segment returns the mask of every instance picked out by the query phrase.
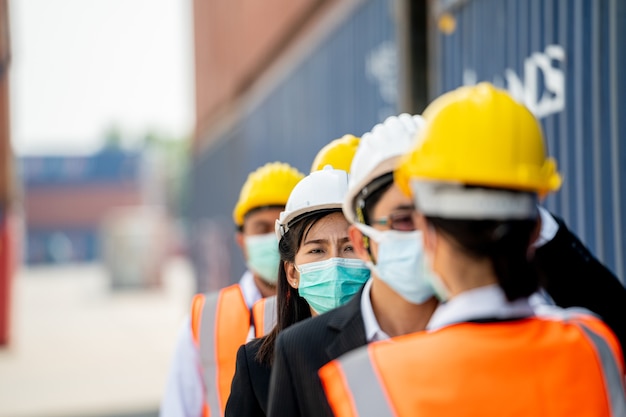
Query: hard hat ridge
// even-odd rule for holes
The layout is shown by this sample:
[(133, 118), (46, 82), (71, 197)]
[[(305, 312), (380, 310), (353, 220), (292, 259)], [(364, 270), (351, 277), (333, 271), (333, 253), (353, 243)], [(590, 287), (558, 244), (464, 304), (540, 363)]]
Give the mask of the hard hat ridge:
[[(559, 188), (561, 181), (554, 159), (547, 157), (542, 130), (539, 122), (524, 105), (514, 100), (506, 91), (498, 89), (486, 82), (475, 86), (463, 87), (443, 95), (430, 104), (424, 112), (425, 126), (418, 135), (412, 150), (403, 159), (395, 173), (395, 181), (404, 192), (415, 197), (417, 208), (429, 210), (434, 215), (445, 207), (446, 216), (461, 218), (465, 215), (474, 218), (481, 215), (485, 218), (506, 218), (508, 212), (516, 218), (537, 215), (531, 199), (513, 209), (510, 199), (513, 192), (542, 196)], [(453, 187), (432, 187), (433, 183), (461, 184), (488, 189), (488, 192), (479, 193), (472, 189)], [(434, 199), (439, 197), (447, 199), (448, 203), (439, 205)], [(525, 214), (516, 211), (522, 206), (528, 207)]]
[(375, 187), (385, 185), (376, 180), (394, 171), (402, 155), (410, 149), (413, 143), (415, 134), (424, 123), (422, 117), (418, 115), (413, 116), (404, 113), (397, 116), (388, 117), (384, 122), (374, 126), (371, 131), (363, 134), (362, 138), (351, 165), (349, 188), (343, 206), (344, 215), (353, 224), (356, 220), (356, 198), (365, 191), (370, 194), (375, 191)]
[(303, 216), (307, 214), (324, 210), (340, 210), (347, 190), (348, 184), (348, 175), (346, 171), (334, 169), (331, 165), (327, 165), (324, 169), (313, 172), (300, 181), (293, 190), (286, 204), (285, 209), (276, 222), (275, 231), (277, 236), (280, 240), (284, 234), (288, 232), (295, 222), (299, 221)]
[(253, 209), (268, 206), (284, 206), (289, 198), (289, 195), (295, 186), (304, 176), (298, 170), (283, 162), (268, 163), (249, 174), (240, 192), (239, 198), (233, 211), (233, 220), (237, 226), (243, 226), (245, 215)]
[(311, 172), (317, 171), (323, 169), (326, 165), (330, 165), (337, 169), (349, 172), (351, 163), (360, 141), (360, 138), (354, 136), (349, 134), (347, 134), (342, 137), (332, 141), (323, 147), (317, 154), (311, 166)]

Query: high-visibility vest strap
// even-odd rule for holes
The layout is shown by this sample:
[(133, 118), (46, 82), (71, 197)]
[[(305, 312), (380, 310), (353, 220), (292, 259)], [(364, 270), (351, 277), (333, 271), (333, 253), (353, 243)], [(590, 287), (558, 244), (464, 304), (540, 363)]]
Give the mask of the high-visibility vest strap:
[[(607, 399), (611, 412), (611, 416), (626, 416), (626, 401), (624, 383), (624, 369), (621, 363), (622, 355), (616, 338), (601, 322), (603, 328), (597, 323), (590, 322), (589, 320), (580, 319), (572, 321), (578, 324), (596, 350), (596, 354), (600, 361), (607, 393)], [(611, 339), (617, 344), (618, 352), (614, 351), (615, 345), (611, 346)]]
[(202, 313), (206, 299), (204, 294), (196, 294), (193, 298), (192, 302), (191, 317), (191, 322), (192, 336), (194, 341), (198, 346), (199, 340), (200, 324), (202, 317)]
[(556, 319), (534, 318), (513, 321), (488, 323), (461, 323), (432, 332), (406, 336), (395, 343), (376, 343), (351, 352), (321, 369), (319, 374), (334, 414), (338, 417), (379, 416), (445, 415), (453, 413), (457, 416), (496, 416), (508, 412), (520, 415), (548, 414), (554, 416), (586, 415), (625, 416), (626, 408), (621, 352), (615, 338), (606, 325), (593, 317)]
[(256, 302), (253, 306), (252, 310), (254, 326), (255, 326), (255, 337), (262, 337), (270, 333), (276, 324), (277, 320), (277, 309), (276, 296), (269, 296), (271, 297), (264, 298)]
[(392, 406), (384, 393), (385, 389), (381, 384), (370, 358), (368, 349), (364, 347), (348, 353), (338, 359), (327, 364), (318, 371), (327, 399), (335, 417), (374, 417), (395, 416)]
[(192, 332), (198, 344), (204, 379), (205, 397), (204, 415), (214, 417), (223, 415), (226, 402), (230, 393), (231, 382), (235, 372), (237, 349), (246, 342), (250, 326), (250, 313), (239, 285), (235, 284), (218, 292), (196, 296), (192, 305)]

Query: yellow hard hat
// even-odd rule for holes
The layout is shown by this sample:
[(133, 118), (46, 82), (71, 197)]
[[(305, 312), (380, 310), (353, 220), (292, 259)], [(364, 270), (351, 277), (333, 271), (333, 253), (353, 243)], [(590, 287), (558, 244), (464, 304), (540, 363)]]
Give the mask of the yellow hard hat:
[(430, 104), (423, 114), (426, 124), (417, 134), (414, 148), (405, 156), (395, 172), (395, 179), (401, 190), (410, 195), (410, 180), (421, 180), (444, 182), (452, 182), (485, 187), (533, 192), (541, 196), (558, 189), (562, 180), (556, 169), (556, 160), (547, 157), (541, 127), (538, 121), (525, 106), (515, 101), (506, 91), (498, 89), (488, 83), (482, 83), (475, 86), (459, 88), (440, 97)]
[(265, 165), (250, 173), (241, 190), (238, 201), (233, 211), (233, 220), (237, 226), (243, 226), (245, 215), (251, 210), (255, 208), (267, 206), (284, 206), (286, 203), (292, 190), (295, 186), (305, 175), (300, 172), (286, 163), (274, 162)]
[(311, 172), (317, 171), (322, 169), (327, 165), (331, 165), (333, 168), (349, 172), (352, 160), (355, 154), (361, 138), (348, 134), (340, 138), (333, 140), (322, 148), (317, 154), (311, 166)]

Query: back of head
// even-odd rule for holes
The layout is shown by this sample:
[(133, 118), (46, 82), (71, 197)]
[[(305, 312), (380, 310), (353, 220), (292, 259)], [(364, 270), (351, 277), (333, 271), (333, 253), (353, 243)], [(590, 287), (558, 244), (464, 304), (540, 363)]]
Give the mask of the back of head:
[(417, 136), (413, 149), (406, 155), (395, 173), (395, 179), (401, 189), (412, 195), (419, 211), (424, 214), (431, 225), (445, 232), (457, 242), (464, 252), (478, 258), (487, 257), (491, 259), (495, 273), (506, 295), (510, 300), (529, 295), (537, 287), (538, 277), (527, 258), (527, 252), (538, 215), (536, 205), (539, 197), (557, 189), (561, 182), (554, 159), (547, 157), (540, 124), (527, 108), (513, 99), (509, 94), (486, 83), (475, 86), (459, 88), (436, 99), (424, 112), (425, 126)]
[(561, 182), (554, 159), (547, 158), (541, 126), (538, 121), (525, 106), (515, 101), (506, 91), (497, 89), (488, 83), (483, 83), (470, 87), (463, 87), (443, 95), (431, 103), (423, 113), (425, 125), (418, 133), (412, 150), (405, 158), (396, 172), (396, 182), (410, 195), (411, 182), (452, 182), (475, 186), (531, 192), (542, 196), (559, 188)]
[(362, 208), (363, 202), (383, 187), (387, 187), (392, 183), (389, 175), (394, 171), (402, 155), (409, 151), (413, 143), (415, 134), (420, 130), (424, 122), (421, 116), (417, 115), (413, 116), (405, 113), (397, 116), (391, 116), (382, 123), (375, 125), (370, 132), (364, 133), (351, 165), (349, 187), (343, 206), (344, 215), (353, 224), (358, 218), (357, 211)]
[(272, 163), (268, 163), (249, 174), (240, 192), (239, 198), (233, 210), (233, 219), (238, 228), (243, 225), (246, 214), (254, 209), (269, 206), (284, 206), (286, 203), (291, 192), (295, 186), (305, 175), (286, 163), (278, 162)]
[(311, 173), (323, 169), (326, 165), (331, 165), (333, 168), (349, 172), (351, 163), (360, 141), (359, 138), (349, 134), (332, 141), (321, 149), (317, 154), (311, 166)]

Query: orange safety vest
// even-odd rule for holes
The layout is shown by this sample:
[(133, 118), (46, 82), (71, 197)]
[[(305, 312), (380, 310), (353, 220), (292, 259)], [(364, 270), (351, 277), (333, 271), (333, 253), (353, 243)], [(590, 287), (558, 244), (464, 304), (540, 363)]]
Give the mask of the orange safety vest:
[(252, 310), (255, 328), (255, 335), (257, 338), (268, 334), (275, 327), (277, 320), (277, 311), (276, 296), (270, 296), (257, 301), (253, 306)]
[[(251, 325), (251, 315), (239, 284), (235, 284), (214, 293), (196, 295), (192, 302), (191, 324), (194, 343), (198, 346), (202, 366), (205, 395), (203, 410), (203, 417), (210, 417), (223, 416), (226, 403), (230, 393), (232, 379), (235, 373), (237, 351), (241, 345), (246, 343)], [(270, 323), (273, 321), (266, 316), (276, 309), (258, 307), (253, 313), (254, 323)], [(255, 326), (255, 336), (260, 337), (265, 334), (263, 324)]]
[(626, 403), (624, 391), (624, 368), (619, 343), (606, 325), (593, 317), (580, 315), (566, 319), (550, 319), (534, 317), (514, 321), (483, 323), (460, 323), (431, 332), (423, 332), (397, 338), (395, 343), (383, 342), (369, 345), (347, 354), (323, 367), (319, 372), (329, 403), (336, 417), (426, 416), (435, 415), (462, 417), (519, 416), (626, 416)]

